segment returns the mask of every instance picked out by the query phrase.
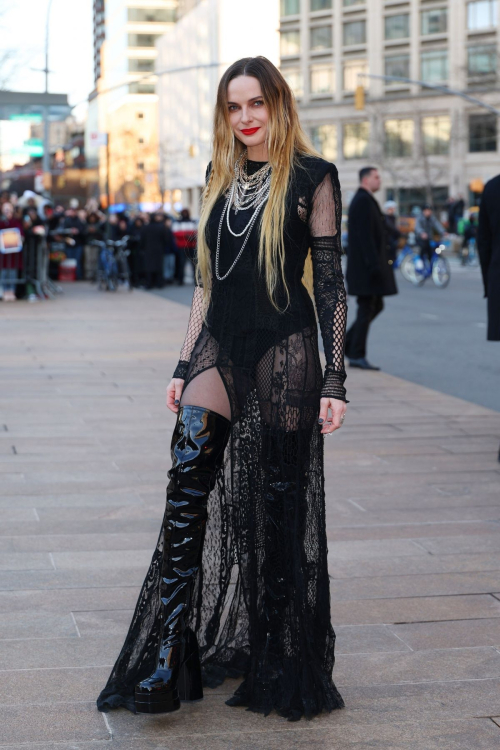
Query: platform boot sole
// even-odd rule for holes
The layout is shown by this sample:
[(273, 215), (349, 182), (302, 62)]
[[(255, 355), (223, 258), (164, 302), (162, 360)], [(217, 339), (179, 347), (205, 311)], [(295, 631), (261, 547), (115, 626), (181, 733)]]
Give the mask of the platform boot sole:
[(149, 694), (135, 692), (135, 703), (136, 713), (151, 714), (169, 713), (180, 709), (180, 699), (177, 691), (171, 691), (170, 693), (160, 694), (153, 693)]

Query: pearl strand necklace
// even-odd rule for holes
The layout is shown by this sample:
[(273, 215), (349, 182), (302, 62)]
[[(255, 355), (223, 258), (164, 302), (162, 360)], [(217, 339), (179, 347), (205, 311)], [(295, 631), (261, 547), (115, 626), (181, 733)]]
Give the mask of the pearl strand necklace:
[[(237, 187), (236, 183), (237, 181), (236, 174), (232, 182), (230, 191), (221, 214), (218, 230), (215, 260), (215, 268), (216, 278), (220, 281), (225, 280), (229, 275), (235, 266), (241, 256), (249, 238), (260, 211), (269, 196), (270, 188), (270, 173), (269, 175), (269, 181), (263, 196), (257, 204), (254, 212), (245, 228), (239, 233), (234, 232), (230, 227), (229, 218), (230, 208)], [(225, 215), (228, 229), (232, 236), (236, 237), (240, 237), (246, 232), (246, 236), (243, 241), (242, 246), (235, 259), (226, 273), (222, 277), (219, 272), (220, 247), (222, 227)]]

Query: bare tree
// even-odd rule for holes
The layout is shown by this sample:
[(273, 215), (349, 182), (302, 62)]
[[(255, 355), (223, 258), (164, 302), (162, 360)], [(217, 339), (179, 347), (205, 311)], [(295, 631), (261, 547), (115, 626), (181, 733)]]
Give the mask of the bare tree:
[[(0, 52), (0, 91), (7, 90), (9, 84), (16, 71), (25, 63), (26, 51), (22, 52), (18, 50), (6, 47), (3, 43), (3, 48)], [(8, 29), (3, 22), (0, 25), (0, 33), (4, 43), (8, 38)], [(0, 20), (5, 15), (7, 8), (6, 2), (0, 2)]]
[[(439, 184), (442, 179), (448, 177), (450, 155), (436, 155), (429, 152), (422, 133), (418, 132), (423, 112), (415, 101), (415, 106), (411, 115), (395, 114), (393, 118), (389, 117), (384, 107), (377, 104), (371, 105), (369, 109), (374, 136), (371, 145), (371, 158), (390, 176), (396, 197), (400, 194), (398, 189), (415, 187), (425, 191), (425, 201), (432, 203), (432, 188)], [(388, 151), (384, 122), (388, 119), (411, 119), (415, 124), (415, 143), (411, 144), (411, 154), (394, 155)], [(450, 133), (450, 143), (456, 133)], [(451, 129), (455, 128), (452, 120)]]

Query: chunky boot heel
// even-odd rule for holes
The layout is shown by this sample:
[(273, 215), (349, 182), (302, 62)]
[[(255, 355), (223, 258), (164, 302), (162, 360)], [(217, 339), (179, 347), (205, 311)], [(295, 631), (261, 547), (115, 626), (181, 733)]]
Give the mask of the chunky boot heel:
[(223, 462), (224, 451), (229, 437), (231, 422), (220, 414), (197, 406), (180, 406), (171, 444), (172, 466), (168, 474), (170, 480), (167, 490), (167, 503), (163, 525), (163, 550), (161, 563), (160, 598), (162, 606), (162, 623), (155, 672), (135, 685), (135, 707), (137, 713), (167, 713), (179, 709), (181, 700), (193, 701), (203, 699), (200, 662), (196, 637), (186, 624), (190, 609), (192, 588), (200, 565), (207, 518), (207, 500), (216, 480), (216, 475)]
[(135, 701), (136, 713), (153, 714), (172, 712), (180, 708), (180, 700), (177, 691), (173, 690), (165, 694), (160, 693), (156, 694), (152, 693), (147, 694), (135, 692)]
[(195, 634), (191, 631), (186, 631), (186, 657), (180, 669), (177, 687), (179, 697), (181, 701), (198, 701), (204, 698), (203, 691), (200, 660), (197, 640)]

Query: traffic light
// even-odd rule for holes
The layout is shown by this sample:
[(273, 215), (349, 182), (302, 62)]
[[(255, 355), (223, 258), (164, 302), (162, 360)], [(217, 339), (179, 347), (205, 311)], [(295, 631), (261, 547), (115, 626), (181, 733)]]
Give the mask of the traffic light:
[(365, 107), (365, 91), (363, 85), (358, 85), (355, 90), (355, 94), (354, 101), (356, 110), (363, 110)]

